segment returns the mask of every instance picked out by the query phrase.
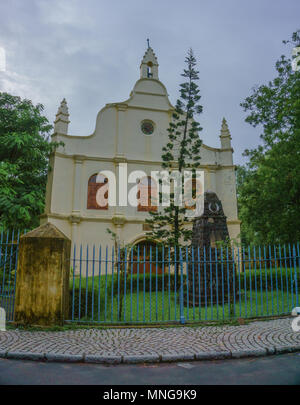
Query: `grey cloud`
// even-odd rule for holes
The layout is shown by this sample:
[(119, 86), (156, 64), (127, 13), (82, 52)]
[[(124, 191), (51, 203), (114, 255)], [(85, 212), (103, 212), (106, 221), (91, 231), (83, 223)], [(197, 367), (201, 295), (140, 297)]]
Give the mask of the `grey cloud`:
[(250, 93), (254, 85), (268, 82), (275, 74), (274, 64), (281, 54), (289, 52), (290, 48), (282, 45), (282, 39), (287, 39), (293, 31), (299, 28), (300, 3), (296, 0), (287, 2), (270, 0), (246, 2), (238, 0), (214, 0), (210, 1), (188, 0), (184, 2), (177, 0), (133, 0), (129, 1), (69, 0), (15, 0), (0, 3), (0, 47), (5, 47), (7, 59), (7, 72), (0, 72), (0, 91), (6, 90), (44, 104), (47, 117), (52, 122), (61, 99), (66, 96), (71, 116), (70, 133), (87, 136), (94, 130), (96, 114), (106, 103), (125, 100), (139, 76), (139, 65), (146, 48), (146, 38), (150, 37), (151, 44), (158, 58), (160, 79), (167, 87), (171, 102), (175, 103), (187, 48), (192, 47), (197, 57), (200, 74), (200, 86), (204, 111), (199, 120), (204, 129), (202, 134), (205, 144), (219, 147), (218, 137), (223, 115), (227, 118), (232, 135), (235, 152), (235, 163), (243, 162), (242, 152), (245, 148), (254, 147), (259, 143), (260, 128), (254, 129), (244, 122), (245, 115), (239, 105)]

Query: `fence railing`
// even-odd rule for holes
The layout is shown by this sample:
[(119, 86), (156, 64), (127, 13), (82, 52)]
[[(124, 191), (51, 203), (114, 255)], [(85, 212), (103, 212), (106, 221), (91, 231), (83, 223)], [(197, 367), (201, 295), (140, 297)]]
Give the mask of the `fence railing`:
[[(218, 321), (240, 318), (251, 318), (290, 314), (293, 308), (299, 304), (300, 266), (299, 243), (293, 244), (241, 248), (237, 247), (232, 248), (224, 247), (205, 249), (185, 247), (179, 248), (155, 246), (138, 246), (134, 248), (102, 248), (102, 246), (73, 246), (70, 263), (69, 310), (68, 322), (82, 322), (106, 324), (124, 324), (207, 321)], [(20, 231), (0, 232), (0, 306), (5, 308), (8, 320), (13, 320), (16, 277)]]
[(0, 232), (0, 307), (4, 308), (6, 312), (6, 318), (9, 322), (13, 320), (14, 308), (14, 304), (16, 281), (16, 276), (18, 255), (18, 251), (19, 241), (21, 233), (19, 230), (14, 230), (10, 231), (4, 231)]
[(209, 248), (211, 249), (140, 246), (134, 249), (106, 248), (91, 246), (74, 246), (72, 251), (70, 285), (70, 312), (68, 321), (73, 322), (106, 323), (115, 324), (156, 323), (167, 322), (212, 321), (290, 314), (293, 308), (299, 305), (300, 265), (299, 244), (240, 248)]

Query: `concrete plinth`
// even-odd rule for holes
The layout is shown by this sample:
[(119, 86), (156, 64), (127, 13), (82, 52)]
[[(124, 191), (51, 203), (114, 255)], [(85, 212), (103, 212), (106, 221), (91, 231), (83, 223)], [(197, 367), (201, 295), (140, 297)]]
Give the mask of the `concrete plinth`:
[(70, 259), (71, 241), (59, 230), (52, 223), (48, 223), (41, 226), (21, 237), (20, 241), (18, 263), (16, 287), (15, 314), (15, 322), (28, 325), (62, 325), (68, 313), (69, 299), (69, 281)]

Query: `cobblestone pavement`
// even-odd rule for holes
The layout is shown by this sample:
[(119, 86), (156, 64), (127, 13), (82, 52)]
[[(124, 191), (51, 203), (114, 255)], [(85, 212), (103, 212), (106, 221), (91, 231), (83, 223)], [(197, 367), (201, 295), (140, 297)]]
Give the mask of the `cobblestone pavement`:
[(247, 325), (233, 326), (221, 326), (154, 328), (82, 329), (57, 332), (35, 332), (12, 330), (0, 333), (0, 357), (36, 360), (81, 362), (98, 363), (131, 363), (169, 361), (235, 358), (258, 356), (285, 352), (300, 351), (300, 332), (293, 332), (291, 325), (292, 317), (267, 321), (256, 321)]

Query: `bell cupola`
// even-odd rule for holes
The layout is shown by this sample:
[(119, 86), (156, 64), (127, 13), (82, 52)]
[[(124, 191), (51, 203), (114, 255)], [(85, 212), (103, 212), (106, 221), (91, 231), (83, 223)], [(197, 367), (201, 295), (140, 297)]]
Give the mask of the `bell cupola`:
[(156, 56), (153, 50), (150, 46), (149, 44), (149, 40), (147, 40), (148, 42), (148, 47), (145, 53), (140, 66), (140, 77), (142, 78), (157, 79), (158, 81), (158, 64)]

